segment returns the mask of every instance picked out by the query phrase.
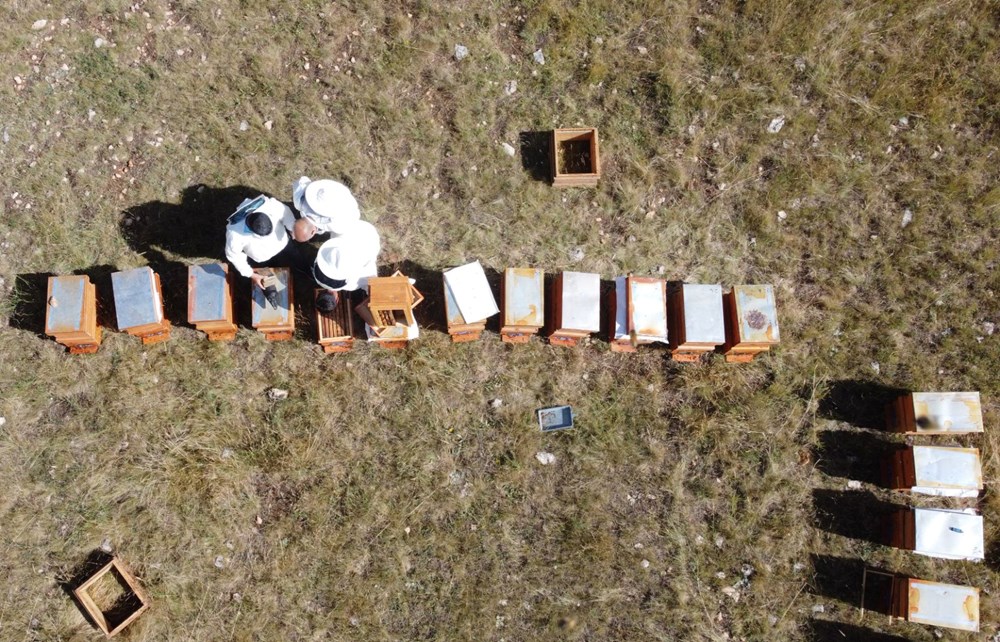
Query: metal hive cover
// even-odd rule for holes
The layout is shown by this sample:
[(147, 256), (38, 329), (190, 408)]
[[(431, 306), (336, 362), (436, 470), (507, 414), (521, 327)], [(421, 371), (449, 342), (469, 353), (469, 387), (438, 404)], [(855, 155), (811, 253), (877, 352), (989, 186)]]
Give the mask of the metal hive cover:
[(46, 332), (50, 334), (68, 332), (73, 332), (81, 330), (86, 276), (62, 276), (60, 277), (50, 277), (50, 294), (46, 309)]
[(721, 284), (683, 284), (683, 291), (685, 338), (685, 342), (700, 343), (721, 344), (725, 342), (725, 331), (723, 315), (722, 292)]
[(124, 329), (162, 322), (162, 304), (155, 287), (154, 273), (150, 267), (143, 267), (130, 270), (112, 273), (112, 280), (117, 320), (119, 329)]
[(225, 268), (221, 263), (191, 266), (189, 270), (189, 296), (193, 296), (191, 303), (190, 322), (213, 321), (223, 319), (225, 315), (225, 292), (228, 285)]
[(769, 285), (741, 285), (733, 287), (733, 294), (736, 300), (737, 320), (740, 330), (740, 336), (743, 342), (752, 343), (778, 343), (780, 338), (773, 287)]
[(562, 273), (562, 326), (567, 329), (596, 332), (600, 331), (600, 278), (599, 274), (566, 271)]

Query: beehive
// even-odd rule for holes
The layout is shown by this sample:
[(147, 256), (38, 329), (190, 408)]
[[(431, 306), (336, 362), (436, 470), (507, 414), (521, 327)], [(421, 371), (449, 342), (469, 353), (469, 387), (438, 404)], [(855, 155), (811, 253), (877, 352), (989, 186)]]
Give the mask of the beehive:
[(454, 343), (473, 341), (479, 339), (486, 326), (485, 320), (473, 323), (468, 323), (462, 314), (455, 299), (452, 288), (449, 286), (447, 278), (442, 277), (445, 297), (445, 313), (448, 333)]
[(888, 488), (929, 495), (961, 497), (977, 497), (983, 488), (982, 466), (979, 450), (974, 448), (935, 447), (929, 446), (912, 446), (892, 452), (883, 463)]
[(525, 343), (543, 327), (545, 322), (544, 311), (544, 271), (532, 268), (509, 268), (504, 271), (501, 290), (502, 312), (501, 340), (508, 343)]
[(961, 559), (973, 561), (982, 561), (984, 553), (984, 537), (982, 517), (972, 511), (914, 508), (901, 508), (891, 513), (889, 529), (889, 542), (891, 546), (913, 551), (917, 554), (945, 559)]
[(898, 397), (886, 407), (887, 430), (909, 434), (962, 434), (983, 432), (983, 421), (979, 392), (915, 392)]
[(67, 347), (71, 354), (84, 354), (97, 352), (101, 341), (101, 330), (97, 321), (96, 288), (87, 276), (53, 276), (48, 279), (46, 306), (45, 333), (53, 337), (55, 341)]
[(479, 338), (484, 329), (488, 318), (499, 313), (499, 309), (483, 269), (478, 260), (447, 270), (443, 273), (445, 300), (445, 313), (448, 330), (453, 342), (471, 341)]
[(724, 297), (726, 340), (721, 349), (727, 362), (748, 362), (758, 354), (769, 350), (780, 342), (775, 298), (772, 285), (735, 285)]
[(713, 351), (719, 346), (724, 344), (726, 340), (723, 306), (722, 287), (716, 284), (678, 284), (669, 290), (669, 313), (670, 317), (672, 358), (677, 361), (688, 362), (696, 361), (703, 355)]
[[(877, 609), (888, 614), (890, 618), (939, 627), (968, 631), (978, 632), (980, 617), (979, 599), (980, 589), (966, 586), (941, 583), (882, 572), (866, 568), (863, 576), (862, 597), (863, 608), (870, 604), (875, 604)], [(878, 577), (885, 580), (880, 584), (872, 580)], [(873, 588), (879, 595), (872, 596)]]
[(188, 321), (199, 330), (206, 332), (209, 340), (218, 341), (226, 341), (234, 339), (238, 328), (235, 322), (233, 306), (233, 281), (228, 265), (221, 263), (190, 266), (188, 277)]
[(114, 558), (73, 590), (73, 595), (86, 612), (89, 617), (108, 638), (113, 637), (122, 631), (149, 607), (149, 600), (139, 583), (127, 568), (118, 559)]
[[(318, 342), (328, 354), (332, 353), (349, 352), (353, 347), (354, 342), (353, 333), (353, 316), (351, 307), (348, 300), (342, 298), (331, 312), (324, 312), (315, 307)], [(316, 288), (314, 296), (314, 301), (326, 291), (321, 288)], [(342, 292), (341, 297), (346, 296)]]
[(119, 329), (140, 338), (143, 344), (151, 344), (169, 339), (171, 327), (169, 321), (164, 317), (162, 291), (159, 277), (149, 266), (130, 270), (112, 273), (112, 282), (117, 320)]
[(583, 338), (600, 330), (600, 276), (596, 274), (565, 271), (556, 276), (552, 284), (551, 293), (552, 308), (551, 329), (549, 333), (549, 342), (553, 345), (574, 346)]
[(666, 283), (663, 279), (629, 276), (615, 278), (615, 287), (608, 297), (609, 338), (611, 350), (619, 352), (633, 352), (638, 345), (669, 342), (668, 329)]
[(600, 162), (598, 132), (596, 128), (563, 128), (553, 130), (550, 148), (550, 162), (553, 187), (585, 186), (590, 187), (596, 186), (600, 178)]
[(277, 308), (272, 307), (265, 297), (265, 293), (263, 289), (251, 283), (252, 309), (252, 326), (264, 335), (267, 340), (272, 341), (291, 340), (294, 335), (295, 323), (293, 285), (289, 268), (277, 267), (275, 268), (257, 268), (257, 272), (275, 277), (275, 286), (277, 293)]
[(412, 310), (424, 300), (423, 295), (410, 283), (410, 279), (397, 270), (391, 277), (373, 277), (368, 279), (368, 297), (361, 303), (355, 309), (364, 322), (368, 341), (390, 349), (400, 349), (419, 336), (419, 330)]

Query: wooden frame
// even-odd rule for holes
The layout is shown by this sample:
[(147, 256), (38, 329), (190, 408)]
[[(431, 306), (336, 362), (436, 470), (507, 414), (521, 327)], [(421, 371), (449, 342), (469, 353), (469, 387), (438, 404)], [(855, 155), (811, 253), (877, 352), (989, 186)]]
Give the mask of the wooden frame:
[(252, 312), (252, 324), (254, 328), (263, 334), (268, 341), (281, 341), (293, 339), (295, 324), (294, 286), (290, 270), (287, 266), (275, 268), (258, 268), (254, 270), (261, 273), (268, 270), (284, 284), (287, 295), (287, 310), (283, 313), (271, 311), (263, 295), (263, 291), (251, 282)]
[(636, 310), (632, 292), (634, 285), (655, 285), (659, 287), (663, 306), (662, 310), (667, 332), (663, 339), (669, 342), (670, 328), (665, 280), (651, 277), (638, 277), (630, 275), (621, 280), (625, 291), (625, 337), (615, 338), (616, 319), (619, 311), (617, 298), (618, 282), (622, 278), (616, 279), (615, 289), (609, 293), (608, 302), (608, 337), (611, 350), (615, 352), (635, 352), (638, 345), (644, 345), (660, 341), (642, 337), (651, 336), (652, 328), (637, 328), (634, 317)]
[[(188, 321), (197, 329), (206, 333), (209, 340), (214, 341), (229, 341), (235, 339), (238, 328), (236, 324), (233, 304), (235, 287), (233, 275), (226, 263), (206, 264), (208, 265), (189, 266), (188, 275)], [(212, 318), (206, 317), (198, 304), (203, 301), (204, 294), (198, 292), (198, 284), (208, 282), (200, 274), (218, 271), (222, 271), (224, 281), (218, 313)], [(218, 278), (218, 273), (208, 276)]]
[[(598, 132), (597, 128), (563, 128), (553, 130), (550, 148), (550, 165), (553, 187), (568, 187), (577, 186), (592, 187), (597, 185), (600, 178), (600, 161)], [(567, 160), (573, 162), (572, 158), (567, 159), (567, 154), (581, 154), (584, 171), (573, 171), (567, 165)], [(571, 144), (585, 148), (586, 151), (569, 150)]]
[[(100, 348), (102, 331), (97, 321), (96, 288), (87, 276), (51, 276), (47, 281), (45, 333), (53, 337), (55, 341), (67, 347), (70, 354), (93, 354)], [(79, 300), (67, 301), (58, 301), (59, 297), (74, 296), (79, 295)]]
[[(353, 327), (353, 316), (348, 293), (342, 293), (335, 308), (329, 313), (323, 312), (317, 307), (315, 308), (318, 342), (327, 354), (349, 352), (354, 346)], [(327, 290), (316, 288), (314, 295), (314, 301)]]
[[(390, 349), (401, 349), (406, 347), (411, 339), (410, 329), (416, 325), (413, 309), (424, 300), (424, 296), (409, 282), (409, 278), (398, 270), (389, 277), (371, 277), (368, 281), (369, 296), (354, 309), (374, 336), (369, 336), (369, 341)], [(375, 300), (376, 310), (372, 310), (372, 300)]]
[[(72, 591), (74, 596), (90, 618), (108, 638), (115, 636), (142, 614), (149, 606), (149, 599), (135, 578), (124, 565), (113, 557), (109, 562), (99, 569), (79, 586)], [(130, 593), (138, 602), (138, 606), (127, 612), (119, 622), (109, 621), (109, 615), (113, 610), (102, 610), (102, 606), (97, 603), (89, 591), (108, 574), (116, 575), (117, 580), (124, 590), (122, 595), (127, 601)]]

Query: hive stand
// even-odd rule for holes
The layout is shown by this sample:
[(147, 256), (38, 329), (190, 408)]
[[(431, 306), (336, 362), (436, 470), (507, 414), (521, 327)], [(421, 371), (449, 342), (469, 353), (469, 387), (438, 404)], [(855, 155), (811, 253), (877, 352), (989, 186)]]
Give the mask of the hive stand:
[(888, 614), (890, 622), (899, 620), (966, 631), (979, 631), (979, 588), (927, 581), (865, 568), (862, 582), (862, 617), (867, 607)]
[(576, 346), (581, 339), (600, 330), (600, 278), (599, 274), (564, 271), (556, 276), (551, 287), (552, 312), (550, 316), (549, 343), (553, 345), (568, 347)]
[(271, 307), (265, 298), (263, 289), (251, 283), (252, 307), (252, 326), (264, 335), (268, 341), (280, 341), (292, 339), (294, 335), (295, 321), (293, 285), (289, 268), (283, 267), (274, 268), (256, 268), (255, 272), (266, 275), (273, 275), (276, 279), (276, 285), (278, 300), (278, 305), (277, 309)]
[(666, 283), (663, 279), (629, 276), (615, 278), (615, 287), (608, 297), (608, 332), (610, 348), (615, 352), (635, 352), (638, 345), (650, 344), (655, 342), (668, 343), (669, 339), (668, 331)]
[(467, 323), (460, 311), (451, 288), (444, 277), (445, 311), (448, 332), (453, 343), (467, 342), (479, 339), (486, 326), (485, 320), (474, 323)]
[(741, 285), (733, 286), (732, 290), (724, 295), (726, 341), (720, 349), (727, 362), (749, 362), (758, 354), (769, 350), (779, 343), (780, 339), (773, 286), (765, 285)]
[(575, 186), (592, 187), (597, 185), (600, 178), (600, 164), (598, 134), (597, 128), (564, 128), (553, 130), (550, 148), (550, 164), (553, 187), (571, 187)]
[(233, 295), (234, 281), (227, 264), (215, 263), (202, 265), (189, 266), (188, 285), (188, 322), (207, 334), (209, 341), (229, 341), (235, 338), (237, 331), (233, 308)]
[(502, 315), (501, 336), (502, 341), (508, 343), (527, 343), (544, 325), (544, 271), (532, 268), (506, 268), (501, 284)]
[[(333, 310), (327, 313), (315, 308), (318, 337), (318, 342), (327, 354), (349, 352), (354, 346), (353, 327), (353, 318), (349, 298), (346, 293), (340, 293), (341, 298)], [(316, 288), (314, 295), (314, 303), (325, 290), (321, 288)]]
[(980, 396), (978, 392), (915, 392), (898, 397), (886, 406), (887, 430), (911, 435), (922, 434), (962, 434), (983, 432), (983, 423)]
[(164, 316), (162, 290), (159, 277), (149, 266), (130, 270), (112, 273), (112, 280), (117, 320), (119, 329), (139, 338), (145, 346), (170, 339), (171, 325)]
[(412, 310), (423, 301), (424, 297), (410, 282), (409, 278), (397, 270), (391, 277), (371, 277), (368, 281), (369, 296), (354, 309), (366, 324), (370, 342), (375, 343), (389, 349), (403, 349), (419, 332)]
[[(90, 618), (108, 638), (115, 636), (142, 614), (149, 606), (149, 599), (135, 578), (117, 558), (113, 558), (73, 591), (74, 596)], [(99, 597), (96, 585), (107, 577), (117, 582), (122, 591), (119, 598), (111, 605), (98, 604)]]
[(910, 446), (890, 452), (881, 462), (883, 482), (889, 489), (930, 495), (975, 498), (983, 489), (982, 465), (979, 450), (974, 448), (935, 447), (929, 446)]
[(669, 325), (672, 329), (670, 346), (673, 351), (672, 359), (681, 362), (694, 362), (699, 360), (702, 355), (710, 353), (726, 341), (723, 307), (722, 288), (716, 284), (676, 284), (671, 287), (668, 296)]
[(101, 329), (97, 322), (96, 293), (95, 287), (87, 276), (53, 276), (48, 279), (46, 302), (45, 333), (53, 337), (55, 341), (67, 347), (70, 354), (91, 354), (97, 351), (101, 342)]

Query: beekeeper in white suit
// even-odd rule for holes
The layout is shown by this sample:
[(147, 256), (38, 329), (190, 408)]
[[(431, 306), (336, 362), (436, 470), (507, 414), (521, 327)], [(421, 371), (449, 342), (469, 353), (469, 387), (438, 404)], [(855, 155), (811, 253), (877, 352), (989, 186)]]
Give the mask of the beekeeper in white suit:
[(301, 176), (293, 185), (293, 204), (304, 220), (311, 223), (311, 233), (307, 232), (308, 238), (297, 238), (297, 240), (307, 240), (315, 234), (329, 233), (334, 237), (345, 233), (351, 229), (352, 225), (360, 220), (360, 211), (358, 203), (348, 187), (339, 182), (329, 179), (313, 180), (306, 176)]
[(374, 226), (365, 221), (355, 220), (349, 227), (337, 227), (342, 231), (321, 245), (313, 266), (313, 275), (318, 285), (326, 290), (317, 300), (317, 307), (324, 312), (329, 312), (337, 305), (341, 292), (349, 292), (366, 289), (369, 277), (377, 276), (377, 259), (380, 249), (380, 237)]

